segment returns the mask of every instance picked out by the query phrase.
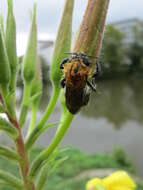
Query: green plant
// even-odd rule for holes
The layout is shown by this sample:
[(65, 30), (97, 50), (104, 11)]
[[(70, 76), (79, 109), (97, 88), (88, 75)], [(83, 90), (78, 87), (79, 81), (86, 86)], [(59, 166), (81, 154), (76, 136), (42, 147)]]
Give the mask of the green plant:
[[(36, 4), (34, 4), (31, 27), (27, 49), (23, 59), (22, 67), (22, 74), (24, 86), (24, 90), (19, 119), (17, 118), (15, 106), (16, 95), (16, 82), (18, 70), (18, 62), (16, 50), (16, 29), (15, 18), (13, 12), (13, 5), (12, 0), (7, 0), (8, 4), (8, 10), (6, 32), (5, 32), (3, 20), (1, 17), (0, 34), (0, 112), (7, 114), (7, 120), (0, 117), (0, 129), (6, 132), (15, 144), (15, 148), (13, 149), (5, 147), (0, 147), (0, 155), (19, 164), (21, 175), (20, 179), (5, 171), (0, 171), (0, 182), (4, 185), (17, 189), (28, 190), (42, 190), (47, 178), (57, 165), (58, 165), (66, 159), (65, 157), (61, 159), (56, 159), (56, 155), (60, 153), (58, 146), (71, 123), (74, 117), (67, 109), (65, 105), (65, 99), (64, 94), (59, 85), (62, 76), (62, 72), (60, 70), (60, 64), (65, 56), (65, 52), (70, 52), (71, 46), (72, 15), (73, 12), (74, 0), (66, 0), (62, 18), (57, 36), (53, 58), (50, 70), (53, 89), (53, 93), (48, 105), (39, 122), (36, 125), (36, 114), (38, 110), (39, 101), (42, 91), (41, 75), (37, 52), (37, 37), (36, 14)], [(100, 51), (101, 44), (105, 21), (109, 0), (89, 0), (83, 21), (73, 51), (80, 52), (93, 56), (98, 56)], [(57, 131), (49, 146), (42, 151), (40, 153), (30, 165), (29, 154), (32, 147), (39, 136), (51, 127), (58, 125)], [(51, 123), (47, 123), (49, 117), (53, 111), (59, 96), (61, 97), (61, 101), (62, 113), (60, 122)], [(23, 137), (22, 132), (28, 112), (31, 107), (32, 111), (31, 121), (25, 138)], [(92, 67), (93, 72), (96, 65), (96, 59), (92, 65)]]

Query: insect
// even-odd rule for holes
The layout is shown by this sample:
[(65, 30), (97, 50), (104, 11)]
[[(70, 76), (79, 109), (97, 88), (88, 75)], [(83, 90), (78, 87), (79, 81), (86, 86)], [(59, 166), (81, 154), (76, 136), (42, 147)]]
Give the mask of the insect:
[[(98, 64), (97, 63), (96, 71), (93, 75), (92, 73), (92, 69), (93, 70), (91, 67), (92, 63), (89, 57), (94, 58), (83, 53), (78, 53), (74, 52), (76, 53), (67, 53), (71, 55), (70, 56), (69, 58), (65, 58), (62, 62), (60, 66), (60, 69), (62, 69), (64, 74), (64, 78), (61, 81), (61, 85), (64, 89), (65, 86), (65, 91), (66, 105), (68, 109), (72, 114), (76, 114), (80, 109), (83, 106), (87, 105), (88, 103), (91, 92), (91, 90), (96, 91), (96, 77), (98, 76), (99, 70)], [(91, 79), (89, 82), (89, 78), (91, 78)], [(88, 76), (92, 75), (91, 77)]]

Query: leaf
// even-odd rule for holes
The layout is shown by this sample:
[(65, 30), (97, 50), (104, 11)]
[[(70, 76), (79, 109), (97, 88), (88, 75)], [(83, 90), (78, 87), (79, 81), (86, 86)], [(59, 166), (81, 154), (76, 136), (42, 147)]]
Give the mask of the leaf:
[(25, 143), (26, 149), (29, 150), (38, 138), (38, 137), (48, 129), (57, 125), (57, 123), (48, 123), (50, 124), (46, 125), (42, 128), (34, 128), (33, 130), (28, 137)]
[(68, 157), (66, 156), (62, 158), (59, 158), (61, 153), (63, 153), (63, 151), (67, 150), (67, 148), (65, 149), (59, 149), (57, 148), (52, 154), (45, 162), (41, 168), (40, 173), (39, 171), (39, 176), (37, 182), (37, 190), (42, 190), (45, 184), (48, 177), (54, 172), (57, 167), (65, 161)]
[(11, 138), (16, 139), (18, 136), (18, 130), (7, 121), (7, 120), (0, 117), (0, 130), (5, 131)]
[(56, 168), (66, 160), (67, 160), (68, 157), (65, 157), (58, 160), (56, 160), (54, 159), (49, 161), (49, 160), (44, 164), (40, 172), (40, 173), (37, 183), (37, 190), (42, 190), (45, 184), (47, 179), (56, 169)]
[(0, 146), (0, 156), (7, 158), (9, 161), (9, 159), (15, 161), (19, 161), (19, 157), (17, 153), (13, 150), (5, 146)]
[(19, 190), (20, 189), (22, 189), (22, 181), (16, 177), (9, 173), (2, 170), (0, 170), (0, 180), (4, 181), (5, 183), (10, 185), (10, 186), (15, 188)]

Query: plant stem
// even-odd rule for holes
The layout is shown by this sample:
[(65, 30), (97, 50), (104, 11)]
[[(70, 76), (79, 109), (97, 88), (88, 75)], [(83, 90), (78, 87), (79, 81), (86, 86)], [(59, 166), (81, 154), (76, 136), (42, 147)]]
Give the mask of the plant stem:
[(110, 0), (88, 0), (88, 5), (86, 9), (80, 29), (80, 30), (75, 46), (74, 51), (77, 52), (83, 52), (87, 54), (88, 55), (95, 56), (99, 56), (100, 48), (101, 48), (101, 44), (104, 28), (107, 11), (109, 3)]
[(24, 93), (22, 103), (20, 116), (19, 123), (21, 128), (22, 128), (25, 122), (26, 117), (28, 109), (29, 104), (28, 100), (29, 102), (30, 95), (30, 91), (31, 87), (30, 83), (26, 82), (25, 81), (24, 89)]
[(52, 112), (57, 102), (58, 96), (59, 98), (60, 89), (58, 88), (54, 88), (53, 86), (53, 92), (51, 96), (51, 98), (45, 112), (40, 121), (38, 125), (37, 124), (37, 128), (42, 128), (48, 119)]
[(18, 154), (20, 159), (19, 160), (19, 164), (20, 168), (24, 183), (24, 187), (23, 190), (35, 190), (35, 187), (33, 182), (29, 180), (28, 176), (29, 172), (29, 161), (28, 154), (25, 148), (24, 141), (21, 133), (21, 129), (17, 121), (11, 118), (9, 118), (12, 124), (17, 128), (19, 132), (19, 136), (18, 137), (15, 141), (15, 143), (17, 151)]
[(52, 154), (55, 149), (59, 144), (63, 138), (72, 121), (74, 117), (71, 113), (67, 112), (65, 115), (65, 117), (60, 124), (58, 129), (52, 141), (48, 147), (48, 148), (41, 152), (39, 156), (37, 157), (33, 163), (33, 164), (30, 171), (30, 178), (32, 179), (36, 176), (38, 171), (41, 167), (41, 166), (46, 159), (48, 159), (48, 157)]
[(26, 139), (27, 137), (28, 139), (28, 137), (33, 130), (35, 125), (36, 120), (36, 116), (38, 108), (37, 105), (33, 104), (32, 107), (32, 116), (30, 124), (28, 130)]

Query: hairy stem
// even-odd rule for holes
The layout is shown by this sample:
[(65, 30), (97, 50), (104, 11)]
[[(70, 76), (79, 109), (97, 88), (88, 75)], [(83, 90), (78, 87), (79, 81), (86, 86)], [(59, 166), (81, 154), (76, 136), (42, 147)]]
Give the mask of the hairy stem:
[(19, 164), (21, 172), (22, 178), (23, 176), (24, 185), (23, 190), (35, 190), (35, 187), (33, 182), (29, 180), (28, 176), (29, 172), (29, 161), (28, 154), (25, 148), (24, 141), (21, 133), (21, 129), (17, 121), (12, 119), (13, 118), (9, 118), (12, 124), (17, 128), (19, 132), (19, 136), (18, 137), (15, 141), (15, 143), (17, 151), (18, 154), (20, 159), (19, 160)]
[(30, 91), (31, 87), (30, 83), (25, 82), (24, 89), (24, 93), (22, 103), (20, 117), (19, 121), (20, 125), (21, 129), (22, 128), (25, 122), (28, 110), (29, 105), (29, 101), (28, 103), (30, 96)]
[(87, 55), (98, 56), (100, 51), (103, 34), (106, 16), (109, 3), (110, 0), (88, 0), (88, 5), (85, 12), (80, 29), (80, 30), (75, 46), (74, 51), (79, 52), (83, 52), (87, 54)]

